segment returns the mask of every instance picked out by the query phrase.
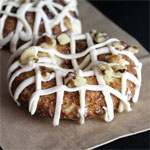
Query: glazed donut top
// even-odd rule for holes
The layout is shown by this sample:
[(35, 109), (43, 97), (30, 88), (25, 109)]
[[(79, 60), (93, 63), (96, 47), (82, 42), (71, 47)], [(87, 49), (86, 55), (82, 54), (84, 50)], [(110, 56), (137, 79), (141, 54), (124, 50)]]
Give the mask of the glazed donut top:
[[(19, 40), (21, 40), (29, 43), (23, 46), (23, 48), (26, 48), (33, 43), (34, 40), (39, 38), (39, 29), (41, 21), (45, 22), (44, 23), (45, 33), (52, 35), (52, 28), (59, 24), (60, 24), (61, 33), (67, 30), (66, 26), (64, 24), (64, 18), (67, 17), (70, 21), (71, 26), (73, 34), (80, 34), (82, 29), (81, 28), (81, 24), (80, 20), (70, 14), (70, 10), (74, 12), (78, 15), (77, 5), (77, 1), (75, 0), (63, 0), (64, 4), (66, 5), (62, 5), (58, 3), (57, 4), (56, 0), (1, 0), (0, 3), (0, 15), (1, 13), (0, 22), (0, 48), (1, 48), (10, 42), (10, 48), (11, 52), (15, 52), (17, 48), (17, 44)], [(10, 32), (6, 37), (3, 37), (3, 32), (5, 25), (5, 24), (7, 17), (13, 17), (17, 19), (17, 22), (15, 31)], [(33, 31), (26, 19), (25, 16), (27, 12), (31, 12), (35, 13), (35, 20), (33, 28)], [(53, 18), (49, 18), (45, 12), (43, 8), (45, 5), (50, 13), (51, 12), (54, 16)], [(17, 12), (12, 12), (13, 7), (17, 8)], [(61, 1), (62, 0), (57, 0), (57, 1)], [(5, 10), (2, 9), (5, 8)], [(59, 10), (60, 12), (57, 11)]]
[[(50, 46), (45, 43), (40, 46), (33, 46), (27, 49), (22, 53), (22, 55), (20, 50), (12, 57), (11, 62), (12, 63), (8, 71), (9, 86), (9, 90), (14, 100), (19, 104), (18, 100), (19, 96), (23, 90), (31, 84), (35, 83), (36, 87), (35, 91), (32, 95), (29, 102), (29, 110), (32, 115), (35, 114), (40, 96), (48, 95), (53, 93), (57, 93), (56, 105), (53, 123), (54, 126), (58, 126), (61, 112), (61, 106), (63, 103), (63, 99), (64, 91), (71, 92), (78, 91), (80, 96), (80, 108), (78, 111), (80, 115), (80, 123), (83, 124), (85, 120), (86, 109), (85, 106), (85, 96), (86, 90), (98, 91), (102, 91), (105, 98), (106, 106), (104, 108), (105, 112), (104, 119), (108, 122), (114, 119), (114, 114), (113, 103), (112, 99), (111, 94), (115, 96), (120, 99), (120, 103), (118, 109), (119, 112), (127, 111), (131, 111), (131, 107), (129, 102), (130, 98), (126, 92), (127, 86), (127, 80), (128, 80), (135, 84), (135, 93), (132, 100), (135, 104), (138, 100), (141, 83), (141, 71), (142, 65), (137, 59), (132, 52), (136, 52), (137, 47), (126, 47), (122, 42), (115, 38), (105, 38), (101, 36), (103, 40), (96, 44), (95, 44), (93, 40), (93, 36), (89, 33), (85, 34), (77, 35), (71, 34), (71, 36), (62, 34), (62, 39), (58, 37), (56, 41), (53, 37), (53, 44)], [(136, 77), (124, 68), (130, 63), (127, 61), (122, 59), (121, 61), (115, 62), (110, 62), (98, 61), (97, 56), (98, 56), (103, 54), (109, 54), (117, 56), (124, 55), (131, 59), (135, 65)], [(35, 75), (25, 80), (18, 86), (13, 95), (11, 91), (12, 84), (16, 77), (25, 72), (32, 71), (30, 70), (35, 70)], [(71, 88), (63, 84), (63, 79), (69, 72), (73, 72), (77, 74), (75, 81), (76, 86)], [(64, 44), (70, 43), (70, 54), (63, 54), (58, 51), (55, 46), (57, 42), (63, 44), (64, 40), (66, 43)], [(121, 91), (116, 90), (109, 85), (108, 80), (113, 77), (121, 79)], [(76, 40), (86, 40), (88, 47), (85, 51), (76, 53)], [(61, 67), (57, 60), (57, 59), (66, 60), (71, 60), (73, 68), (71, 69), (65, 69)], [(52, 80), (54, 78), (56, 78), (56, 86), (48, 89), (41, 89), (41, 83)], [(51, 74), (47, 74), (47, 78), (44, 78), (41, 73), (40, 67), (43, 66), (54, 69)], [(84, 78), (89, 76), (96, 76), (97, 82), (98, 80), (98, 85), (90, 85), (86, 84), (86, 79)], [(39, 52), (48, 54), (41, 57), (37, 56)], [(77, 59), (84, 58), (82, 62), (79, 65)], [(20, 55), (21, 53), (20, 60), (14, 61), (13, 60)], [(115, 73), (116, 69), (121, 73)], [(19, 70), (15, 71), (19, 66), (20, 68)]]

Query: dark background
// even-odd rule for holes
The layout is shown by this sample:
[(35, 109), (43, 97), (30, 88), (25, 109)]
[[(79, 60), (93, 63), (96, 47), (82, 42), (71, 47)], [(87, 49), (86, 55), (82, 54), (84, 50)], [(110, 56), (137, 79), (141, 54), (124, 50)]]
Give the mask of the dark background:
[[(121, 1), (117, 0), (113, 1), (103, 0), (88, 0), (88, 1), (114, 22), (134, 37), (150, 52), (149, 37), (150, 34), (149, 29), (150, 18), (149, 13), (150, 5), (150, 1), (140, 0), (142, 1)], [(146, 131), (148, 132), (146, 132), (120, 139), (100, 147), (95, 150), (106, 149), (143, 149), (150, 149), (150, 132)]]
[(149, 39), (150, 32), (149, 28), (150, 22), (149, 10), (150, 6), (150, 1), (140, 0), (142, 1), (124, 1), (114, 0), (110, 1), (106, 0), (87, 0), (98, 9), (109, 18), (123, 29), (129, 33), (133, 36), (148, 50), (150, 50)]
[[(94, 5), (96, 7), (108, 17), (117, 24), (123, 29), (133, 36), (150, 52), (149, 37), (150, 34), (149, 29), (149, 23), (150, 18), (149, 14), (150, 2), (148, 1), (143, 0), (139, 1), (119, 1), (115, 0), (111, 1), (105, 0), (90, 0), (90, 3)], [(149, 136), (150, 136), (150, 132), (146, 132), (131, 136), (117, 140), (113, 142), (100, 147), (95, 150), (104, 149), (137, 149), (150, 149), (150, 144), (149, 146), (150, 141)]]

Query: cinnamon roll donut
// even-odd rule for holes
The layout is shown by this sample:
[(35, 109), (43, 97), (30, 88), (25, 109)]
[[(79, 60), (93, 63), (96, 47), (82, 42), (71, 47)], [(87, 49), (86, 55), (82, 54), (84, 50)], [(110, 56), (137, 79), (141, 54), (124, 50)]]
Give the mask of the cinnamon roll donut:
[(0, 3), (0, 28), (1, 26), (0, 35), (0, 49), (4, 46), (10, 46), (10, 52), (14, 52), (18, 49), (23, 45), (23, 48), (26, 48), (38, 39), (43, 33), (48, 33), (46, 34), (53, 35), (58, 34), (65, 31), (69, 31), (74, 33), (75, 34), (80, 34), (82, 29), (81, 28), (81, 23), (79, 19), (78, 18), (77, 1), (75, 0), (1, 0)]
[(115, 111), (123, 112), (124, 110), (131, 111), (131, 103), (136, 103), (138, 100), (141, 84), (141, 71), (142, 65), (133, 54), (138, 52), (138, 48), (136, 46), (132, 46), (115, 38), (108, 38), (107, 33), (98, 33), (93, 29), (90, 33), (74, 35), (75, 34), (62, 33), (56, 36), (44, 36), (39, 39), (36, 46), (32, 46), (21, 52), (21, 51), (16, 52), (12, 57), (10, 61), (10, 66), (8, 71), (9, 91), (14, 100), (17, 104), (29, 109), (30, 115), (39, 114), (42, 116), (53, 117), (53, 125), (58, 127), (60, 119), (66, 119), (79, 120), (82, 125), (86, 118), (92, 118), (101, 117), (105, 119), (105, 121), (109, 122), (113, 120)]

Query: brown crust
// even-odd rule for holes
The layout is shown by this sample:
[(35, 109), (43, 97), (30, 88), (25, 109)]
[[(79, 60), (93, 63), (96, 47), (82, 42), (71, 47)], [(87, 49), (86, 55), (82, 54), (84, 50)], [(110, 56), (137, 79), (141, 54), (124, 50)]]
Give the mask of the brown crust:
[[(85, 101), (87, 110), (86, 114), (86, 118), (93, 118), (101, 116), (105, 113), (103, 106), (106, 106), (105, 99), (102, 93), (103, 92), (90, 91), (86, 91), (86, 96)], [(79, 115), (78, 110), (80, 106), (79, 101), (79, 94), (78, 92), (74, 92), (70, 93), (65, 91), (64, 95), (62, 108), (61, 113), (61, 118), (74, 119), (78, 119)], [(42, 116), (48, 116), (53, 117), (54, 115), (55, 108), (56, 102), (56, 93), (45, 96), (41, 96), (39, 101), (38, 106), (36, 113), (41, 115)], [(25, 89), (24, 90), (19, 97), (19, 101), (21, 104), (21, 106), (28, 107), (29, 99), (32, 94), (35, 90), (35, 84), (31, 85)], [(24, 80), (34, 75), (34, 71), (29, 71), (31, 72), (27, 72), (23, 73), (17, 77), (14, 81), (12, 85), (12, 92), (13, 94), (15, 90), (20, 83)], [(135, 65), (131, 59), (126, 56), (123, 56), (124, 59), (128, 60), (130, 64), (127, 67), (128, 72), (129, 72), (136, 76), (136, 73), (134, 69)], [(83, 41), (77, 41), (76, 44), (78, 50), (83, 51), (86, 49), (87, 45), (85, 40), (81, 40)], [(42, 89), (46, 89), (52, 87), (56, 85), (56, 80), (54, 79), (48, 82), (42, 83)], [(119, 90), (117, 91), (121, 91), (121, 80), (116, 78), (115, 82), (111, 82), (110, 85), (113, 88)], [(69, 44), (64, 46), (57, 45), (58, 50), (62, 53), (70, 53), (70, 48)], [(127, 82), (127, 89), (132, 91), (131, 92), (131, 100), (134, 94), (135, 90), (135, 86), (132, 82), (128, 81)], [(95, 76), (90, 76), (92, 77), (86, 77), (87, 81), (87, 83), (92, 85), (97, 85), (97, 81)], [(114, 110), (117, 110), (120, 100), (116, 97), (113, 95), (111, 95), (113, 102), (114, 106)], [(41, 67), (41, 71), (43, 75), (47, 72), (52, 72), (52, 69), (44, 67)], [(104, 54), (106, 55), (102, 55), (98, 56), (98, 60), (101, 61), (107, 61), (104, 57), (111, 54)], [(51, 42), (46, 38), (41, 39), (38, 41), (45, 42)], [(69, 67), (65, 65), (61, 67), (67, 68), (71, 68), (73, 66), (71, 65)], [(68, 60), (68, 65), (72, 63)]]

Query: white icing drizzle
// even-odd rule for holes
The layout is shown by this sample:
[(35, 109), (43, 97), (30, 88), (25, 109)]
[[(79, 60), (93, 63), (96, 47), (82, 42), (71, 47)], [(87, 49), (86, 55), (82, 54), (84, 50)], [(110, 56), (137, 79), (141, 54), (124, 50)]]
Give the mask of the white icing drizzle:
[[(19, 46), (18, 50), (27, 48), (30, 45), (35, 42), (34, 40), (39, 38), (39, 29), (41, 21), (45, 22), (44, 23), (45, 31), (48, 34), (52, 34), (52, 30), (54, 26), (60, 24), (61, 32), (65, 31), (68, 29), (67, 28), (64, 24), (64, 18), (67, 17), (69, 18), (71, 25), (71, 29), (74, 34), (80, 34), (82, 31), (81, 24), (80, 20), (74, 17), (70, 14), (70, 11), (74, 11), (78, 15), (77, 5), (77, 1), (75, 0), (71, 0), (66, 2), (66, 6), (62, 6), (62, 5), (57, 3), (52, 0), (38, 0), (31, 2), (30, 0), (28, 1), (26, 0), (25, 2), (21, 3), (21, 1), (11, 1), (7, 0), (3, 1), (1, 0), (0, 5), (0, 13), (2, 16), (0, 19), (0, 48), (4, 47), (9, 41), (10, 43), (10, 51), (14, 53), (17, 49), (17, 44), (19, 40), (19, 39), (27, 43), (20, 47)], [(4, 39), (3, 34), (5, 24), (7, 17), (13, 17), (17, 19), (16, 29), (8, 34)], [(25, 16), (27, 12), (34, 12), (35, 14), (35, 18), (33, 30), (27, 21), (25, 17)], [(43, 9), (44, 5), (45, 7), (46, 5), (50, 12), (54, 15), (54, 19), (49, 19)], [(15, 13), (11, 12), (11, 11), (13, 7), (17, 7), (17, 12)], [(56, 9), (60, 9), (60, 13), (58, 13)], [(6, 6), (5, 10), (1, 9), (5, 6)]]
[[(132, 53), (128, 51), (116, 51), (115, 48), (110, 45), (109, 46), (109, 47), (112, 53), (115, 54), (120, 54), (125, 55), (131, 59), (134, 63), (136, 65), (135, 69), (137, 74), (138, 80), (138, 82), (135, 77), (129, 73), (126, 73), (126, 75), (123, 75), (122, 80), (122, 93), (127, 96), (125, 92), (126, 92), (126, 89), (127, 79), (133, 82), (133, 84), (134, 82), (136, 86), (135, 90), (135, 94), (132, 100), (135, 104), (138, 100), (139, 95), (141, 84), (141, 73), (142, 65)], [(123, 112), (124, 108), (122, 102), (120, 102), (120, 104), (118, 108), (119, 113), (120, 112)]]
[[(85, 120), (85, 111), (86, 113), (85, 106), (85, 101), (86, 89), (87, 88), (83, 87), (79, 90), (80, 99), (79, 97), (80, 101), (80, 107), (78, 111), (80, 115), (80, 124), (84, 124)], [(83, 75), (82, 71), (80, 69), (77, 73), (78, 76), (82, 77)]]
[[(64, 92), (65, 91), (61, 90), (57, 92), (56, 105), (54, 117), (53, 124), (54, 126), (58, 126), (59, 124), (59, 120), (61, 113), (61, 107), (63, 103), (63, 98)], [(61, 72), (60, 70), (56, 70), (56, 82), (57, 86), (59, 86), (63, 85), (62, 77), (61, 74), (60, 76)]]
[[(48, 95), (57, 92), (56, 105), (53, 123), (54, 126), (58, 126), (61, 115), (61, 109), (63, 102), (64, 91), (73, 92), (78, 91), (80, 96), (79, 97), (80, 107), (78, 111), (80, 116), (80, 123), (82, 124), (85, 122), (86, 108), (85, 98), (87, 90), (97, 91), (101, 91), (105, 97), (106, 107), (104, 107), (105, 113), (104, 119), (108, 122), (114, 119), (114, 112), (113, 103), (112, 99), (111, 94), (115, 96), (120, 99), (120, 104), (118, 110), (120, 112), (124, 111), (122, 110), (130, 111), (132, 110), (130, 104), (128, 100), (128, 92), (126, 95), (127, 85), (127, 80), (128, 80), (135, 84), (135, 94), (132, 100), (135, 104), (138, 99), (141, 82), (141, 71), (142, 65), (132, 53), (125, 50), (121, 51), (116, 50), (115, 48), (111, 46), (111, 42), (118, 41), (120, 40), (113, 38), (99, 44), (94, 44), (92, 39), (89, 33), (86, 34), (78, 35), (71, 34), (70, 54), (65, 55), (59, 52), (55, 48), (48, 49), (44, 49), (38, 46), (33, 46), (36, 50), (35, 56), (37, 56), (39, 52), (44, 52), (49, 54), (50, 58), (45, 59), (40, 57), (36, 63), (30, 62), (28, 66), (22, 66), (19, 61), (14, 62), (10, 67), (8, 71), (9, 85), (9, 90), (11, 94), (15, 101), (17, 101), (21, 93), (24, 89), (30, 85), (35, 83), (36, 87), (36, 91), (32, 95), (29, 102), (29, 111), (32, 115), (35, 114), (40, 96)], [(105, 83), (103, 76), (99, 74), (98, 67), (100, 65), (107, 64), (108, 66), (112, 66), (119, 65), (116, 63), (110, 63), (99, 61), (97, 60), (97, 56), (103, 54), (107, 54), (109, 53), (116, 54), (125, 55), (131, 59), (134, 63), (136, 67), (135, 68), (137, 75), (137, 77), (128, 72), (123, 73), (121, 76), (113, 76), (117, 78), (121, 78), (121, 92), (113, 88)], [(76, 72), (78, 76), (82, 77), (95, 76), (98, 82), (98, 85), (90, 85), (86, 84), (86, 85), (80, 87), (70, 88), (63, 84), (63, 78), (71, 71)], [(11, 90), (12, 84), (16, 77), (25, 72), (32, 71), (30, 70), (35, 70), (35, 75), (23, 81), (16, 89), (13, 96)], [(60, 58), (65, 59), (71, 60), (73, 69), (66, 69), (62, 68), (54, 61), (52, 61), (52, 57), (56, 56)], [(87, 41), (88, 47), (85, 51), (76, 54), (76, 40), (80, 40), (83, 39)], [(40, 67), (43, 66), (51, 68), (55, 71), (51, 73), (48, 79), (44, 79), (41, 74)], [(41, 89), (41, 83), (51, 80), (56, 77), (56, 86), (48, 89)], [(85, 57), (83, 61), (79, 66), (77, 59), (82, 57)], [(17, 52), (13, 58), (18, 56), (20, 52)], [(19, 67), (22, 68), (15, 72), (13, 71)], [(124, 65), (128, 64), (126, 61)], [(87, 63), (89, 65), (86, 67)]]
[[(114, 116), (113, 102), (110, 94), (108, 91), (102, 91), (103, 95), (104, 95), (107, 107), (104, 109), (106, 110), (105, 117), (105, 121), (109, 122), (109, 121), (113, 120)], [(106, 84), (102, 76), (100, 75), (99, 74), (97, 68), (95, 69), (95, 73), (98, 83), (98, 84), (105, 85), (106, 85)]]

